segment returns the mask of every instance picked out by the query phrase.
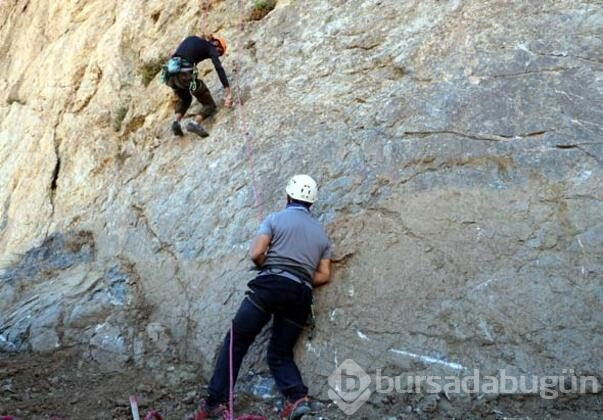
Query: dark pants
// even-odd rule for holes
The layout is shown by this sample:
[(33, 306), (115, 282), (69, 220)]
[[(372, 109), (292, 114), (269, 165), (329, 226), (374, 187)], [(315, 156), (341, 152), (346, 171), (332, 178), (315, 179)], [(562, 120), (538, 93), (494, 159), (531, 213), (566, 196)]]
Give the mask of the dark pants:
[(206, 118), (214, 114), (217, 108), (215, 101), (213, 99), (209, 90), (203, 81), (199, 79), (195, 79), (195, 90), (191, 90), (190, 88), (192, 77), (191, 73), (180, 73), (169, 78), (166, 85), (170, 86), (179, 99), (175, 105), (175, 113), (182, 114), (184, 117), (192, 102), (192, 95), (203, 105), (200, 115), (205, 118)]
[[(300, 372), (293, 359), (293, 348), (302, 331), (308, 317), (312, 300), (312, 290), (307, 286), (276, 275), (270, 275), (256, 278), (249, 283), (250, 291), (242, 303), (233, 321), (233, 377), (235, 382), (244, 357), (255, 338), (273, 316), (273, 321), (270, 341), (268, 347), (267, 359), (271, 373), (279, 390), (290, 400), (297, 400), (307, 395), (308, 389), (303, 383)], [(230, 330), (226, 335), (213, 375), (209, 384), (209, 405), (228, 401), (229, 385), (229, 364)]]

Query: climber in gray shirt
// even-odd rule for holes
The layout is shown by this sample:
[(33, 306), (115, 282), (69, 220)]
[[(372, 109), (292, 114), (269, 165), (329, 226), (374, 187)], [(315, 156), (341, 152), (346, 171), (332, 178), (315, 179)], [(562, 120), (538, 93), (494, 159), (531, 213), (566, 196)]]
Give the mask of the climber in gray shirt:
[(330, 259), (331, 255), (329, 240), (321, 224), (311, 215), (309, 207), (291, 199), (286, 208), (280, 212), (269, 215), (260, 226), (255, 244), (257, 254), (254, 261), (261, 270), (260, 276), (272, 274), (283, 275), (293, 280), (298, 279), (303, 281), (310, 289), (315, 284), (314, 279), (315, 272), (321, 261)]
[[(305, 325), (311, 310), (312, 298), (312, 288), (327, 284), (330, 280), (331, 249), (328, 238), (322, 226), (310, 213), (310, 207), (317, 197), (317, 183), (308, 175), (297, 175), (291, 178), (286, 188), (287, 206), (284, 210), (270, 215), (263, 221), (250, 248), (250, 257), (261, 272), (248, 284), (249, 290), (232, 322), (232, 331), (227, 334), (208, 388), (209, 396), (191, 419), (198, 419), (228, 414), (226, 404), (229, 394), (230, 365), (232, 368), (232, 377), (235, 382), (242, 362), (249, 347), (265, 325), (272, 319), (271, 338), (268, 347), (268, 363), (276, 384), (287, 400), (279, 418), (295, 420), (310, 412), (308, 389), (304, 384), (300, 372), (293, 359), (293, 348)], [(232, 356), (229, 355), (231, 332), (233, 338), (232, 345)]]

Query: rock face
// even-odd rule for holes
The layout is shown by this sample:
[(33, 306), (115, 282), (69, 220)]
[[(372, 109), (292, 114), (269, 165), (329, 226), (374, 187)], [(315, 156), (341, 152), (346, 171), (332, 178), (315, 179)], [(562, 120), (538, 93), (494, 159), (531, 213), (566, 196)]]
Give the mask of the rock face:
[[(560, 375), (563, 368), (603, 380), (603, 215), (602, 194), (603, 119), (601, 92), (603, 10), (597, 0), (554, 0), (535, 2), (435, 0), (281, 1), (261, 21), (246, 21), (253, 7), (236, 1), (160, 2), (6, 0), (0, 4), (0, 349), (4, 351), (47, 351), (80, 343), (90, 350), (85, 354), (112, 370), (131, 362), (159, 369), (166, 360), (197, 362), (206, 376), (250, 276), (246, 250), (261, 218), (284, 205), (284, 183), (293, 173), (312, 173), (322, 186), (314, 213), (326, 225), (335, 247), (334, 283), (316, 292), (317, 326), (314, 340), (300, 342), (297, 356), (312, 393), (327, 398), (327, 376), (345, 359), (352, 358), (368, 372), (383, 369), (420, 375), (483, 374)], [(161, 84), (156, 70), (182, 37), (206, 29), (222, 33), (232, 44), (224, 65), (241, 102), (234, 110), (223, 110), (207, 125), (213, 135), (206, 139), (172, 137), (168, 128), (171, 117), (170, 90)], [(246, 367), (259, 374), (242, 380), (266, 394), (266, 370), (259, 345), (253, 348)], [(209, 63), (199, 67), (216, 99), (222, 99), (220, 84)]]

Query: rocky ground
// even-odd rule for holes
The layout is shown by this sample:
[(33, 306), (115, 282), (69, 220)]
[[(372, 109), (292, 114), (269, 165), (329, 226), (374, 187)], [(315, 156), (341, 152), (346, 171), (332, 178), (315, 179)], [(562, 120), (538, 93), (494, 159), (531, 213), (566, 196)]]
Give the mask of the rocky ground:
[[(128, 396), (136, 395), (142, 416), (154, 409), (166, 419), (181, 419), (194, 409), (200, 395), (204, 395), (203, 380), (195, 377), (195, 372), (182, 370), (184, 365), (173, 368), (160, 377), (152, 372), (134, 368), (127, 368), (118, 372), (108, 372), (99, 368), (98, 364), (81, 359), (80, 352), (70, 349), (45, 355), (29, 354), (3, 355), (0, 359), (0, 415), (12, 415), (21, 420), (93, 420), (130, 420), (131, 416)], [(406, 419), (410, 420), (447, 418), (468, 419), (600, 419), (603, 415), (603, 401), (600, 396), (594, 395), (576, 397), (572, 396), (546, 401), (537, 397), (477, 398), (462, 400), (449, 400), (443, 395), (414, 395), (407, 398), (398, 399), (393, 397), (370, 401), (352, 418), (365, 419)], [(274, 399), (263, 400), (251, 397), (249, 393), (242, 393), (237, 397), (236, 414), (262, 414), (268, 419), (278, 419), (277, 410), (282, 401)], [(348, 418), (329, 401), (314, 401), (315, 415), (303, 417), (308, 420), (332, 420)], [(181, 385), (171, 385), (175, 378)]]
[(130, 419), (129, 395), (136, 395), (141, 413), (154, 409), (160, 411), (166, 419), (175, 418), (179, 419), (194, 409), (199, 387), (194, 381), (184, 381), (181, 386), (171, 388), (168, 381), (160, 381), (147, 371), (132, 368), (116, 372), (103, 371), (93, 362), (85, 362), (71, 350), (64, 350), (48, 355), (20, 354), (0, 359), (0, 372), (2, 379), (0, 391), (0, 414), (13, 415), (21, 419), (47, 419), (53, 417), (64, 419)]

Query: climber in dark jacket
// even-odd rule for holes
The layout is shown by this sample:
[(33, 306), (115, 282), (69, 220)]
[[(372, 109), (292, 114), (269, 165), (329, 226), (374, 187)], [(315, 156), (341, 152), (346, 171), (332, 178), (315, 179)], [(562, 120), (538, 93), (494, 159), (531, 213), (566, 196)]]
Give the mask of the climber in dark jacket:
[(209, 135), (201, 125), (202, 121), (215, 113), (217, 108), (209, 90), (203, 81), (197, 78), (196, 65), (203, 60), (211, 59), (217, 73), (224, 88), (225, 94), (224, 106), (232, 107), (232, 98), (230, 86), (225, 72), (219, 58), (227, 52), (227, 45), (224, 39), (210, 35), (207, 40), (196, 36), (190, 36), (184, 39), (177, 48), (172, 57), (179, 57), (184, 60), (181, 71), (168, 77), (166, 83), (172, 89), (178, 98), (175, 108), (175, 118), (171, 126), (172, 132), (179, 137), (183, 135), (180, 122), (191, 104), (193, 95), (203, 106), (202, 110), (195, 118), (195, 122), (191, 121), (186, 125), (186, 129), (203, 137)]

